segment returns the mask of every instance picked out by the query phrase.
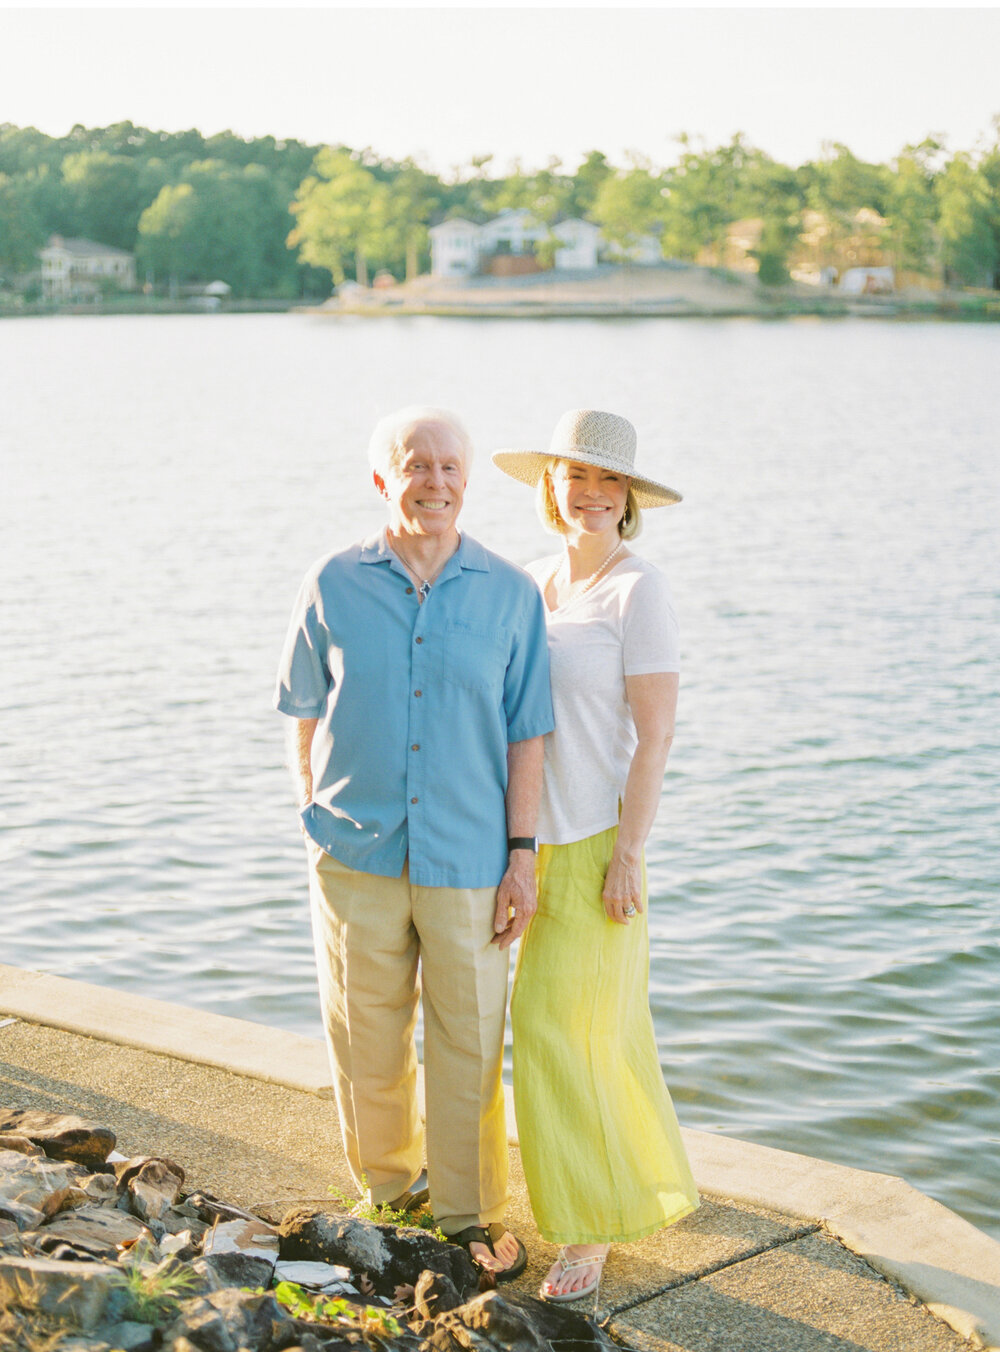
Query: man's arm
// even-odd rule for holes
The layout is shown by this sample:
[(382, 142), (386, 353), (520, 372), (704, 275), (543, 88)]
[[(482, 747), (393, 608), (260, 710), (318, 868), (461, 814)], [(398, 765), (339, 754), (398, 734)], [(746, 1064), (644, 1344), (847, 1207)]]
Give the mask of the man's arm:
[(314, 736), (319, 719), (291, 719), (287, 740), (287, 754), (288, 764), (295, 783), (298, 807), (303, 808), (311, 802), (313, 790), (311, 763), (311, 749)]
[[(543, 761), (543, 738), (539, 736), (507, 745), (508, 783), (506, 797), (507, 832), (509, 837), (533, 837), (541, 796)], [(510, 852), (507, 869), (498, 889), (494, 926), (494, 941), (501, 949), (506, 948), (523, 933), (535, 913), (537, 906), (534, 853), (526, 848)]]

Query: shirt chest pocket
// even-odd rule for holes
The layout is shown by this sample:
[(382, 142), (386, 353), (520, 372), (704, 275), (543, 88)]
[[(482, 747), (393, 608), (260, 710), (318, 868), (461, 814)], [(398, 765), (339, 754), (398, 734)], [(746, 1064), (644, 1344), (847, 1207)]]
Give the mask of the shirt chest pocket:
[(501, 695), (509, 657), (509, 631), (503, 628), (451, 622), (447, 625), (443, 637), (442, 666), (441, 674), (446, 683), (473, 690), (486, 691), (498, 697)]

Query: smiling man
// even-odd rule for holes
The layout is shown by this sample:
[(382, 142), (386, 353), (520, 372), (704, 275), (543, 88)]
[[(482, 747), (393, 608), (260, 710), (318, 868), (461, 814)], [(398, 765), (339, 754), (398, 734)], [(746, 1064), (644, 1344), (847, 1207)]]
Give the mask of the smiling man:
[[(507, 1155), (501, 1070), (509, 948), (535, 914), (534, 829), (541, 788), (542, 736), (553, 728), (543, 602), (529, 576), (460, 533), (457, 527), (471, 456), (469, 436), (454, 415), (439, 409), (411, 407), (380, 421), (368, 446), (374, 484), (387, 503), (388, 524), (378, 535), (319, 561), (307, 574), (296, 602), (281, 662), (274, 704), (292, 719), (292, 754), (309, 857), (312, 918), (321, 999), (347, 1158), (356, 1181), (374, 1204), (412, 1210), (428, 1198), (442, 1231), (504, 1281), (524, 1270), (524, 1248), (501, 1222), (507, 1203)], [(415, 1027), (419, 992), (423, 993), (426, 1112), (426, 1177), (416, 1094)]]

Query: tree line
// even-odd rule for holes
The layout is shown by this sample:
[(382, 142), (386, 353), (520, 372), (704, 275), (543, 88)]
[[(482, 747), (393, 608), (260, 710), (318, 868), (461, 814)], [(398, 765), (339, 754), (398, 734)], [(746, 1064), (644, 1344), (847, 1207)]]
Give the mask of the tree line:
[[(89, 239), (136, 253), (141, 278), (157, 287), (220, 278), (240, 297), (324, 295), (332, 282), (385, 270), (401, 280), (429, 268), (429, 227), (452, 216), (484, 221), (506, 208), (528, 207), (544, 226), (574, 216), (599, 224), (606, 238), (626, 250), (645, 234), (659, 238), (666, 258), (725, 264), (734, 223), (750, 221), (755, 228), (747, 249), (765, 283), (783, 283), (793, 267), (835, 268), (881, 260), (907, 273), (960, 285), (1000, 288), (1000, 115), (976, 150), (951, 152), (939, 138), (904, 147), (888, 165), (861, 161), (844, 144), (830, 144), (819, 158), (794, 168), (776, 161), (738, 135), (713, 148), (683, 137), (677, 162), (665, 169), (637, 156), (618, 166), (594, 149), (572, 173), (553, 158), (543, 170), (495, 172), (492, 157), (482, 156), (444, 178), (411, 161), (381, 158), (369, 149), (310, 145), (299, 141), (149, 130), (126, 122), (95, 130), (77, 126), (65, 137), (52, 137), (33, 129), (0, 124), (0, 280), (36, 271), (38, 251), (52, 234)], [(554, 235), (538, 247), (543, 258), (557, 247)]]

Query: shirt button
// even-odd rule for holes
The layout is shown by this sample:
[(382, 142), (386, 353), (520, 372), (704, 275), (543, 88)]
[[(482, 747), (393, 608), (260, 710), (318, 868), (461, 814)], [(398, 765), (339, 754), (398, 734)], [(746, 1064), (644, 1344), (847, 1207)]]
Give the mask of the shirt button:
[(422, 644), (423, 642), (423, 638), (421, 637), (417, 637), (414, 641), (418, 644)]
[(417, 804), (419, 800), (418, 801), (418, 797), (415, 796), (410, 799), (411, 804)]
[(420, 744), (412, 744), (411, 750), (415, 752), (420, 750)]
[(423, 692), (419, 689), (414, 692), (416, 698), (417, 697), (421, 697), (422, 693)]
[(406, 594), (413, 594), (414, 590), (415, 589), (411, 586), (407, 586), (406, 589)]

